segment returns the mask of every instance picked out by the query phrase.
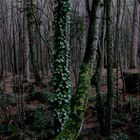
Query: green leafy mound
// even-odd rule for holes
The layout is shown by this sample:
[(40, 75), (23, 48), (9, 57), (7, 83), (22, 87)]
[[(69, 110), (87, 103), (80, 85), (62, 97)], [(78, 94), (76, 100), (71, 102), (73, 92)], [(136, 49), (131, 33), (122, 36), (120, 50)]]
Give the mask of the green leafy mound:
[(40, 107), (39, 107), (35, 109), (32, 109), (31, 111), (31, 109), (25, 112), (25, 122), (24, 122), (30, 131), (34, 131), (36, 133), (41, 133), (45, 131), (45, 134), (46, 132), (49, 136), (53, 135), (54, 131), (53, 133), (54, 125), (54, 119), (51, 112)]
[(119, 133), (114, 133), (109, 136), (106, 140), (129, 140), (129, 139), (128, 135), (122, 132), (117, 132)]
[(36, 100), (40, 102), (41, 103), (47, 103), (48, 101), (48, 95), (49, 93), (47, 89), (46, 89), (44, 90), (43, 90), (39, 92), (34, 92), (28, 93), (27, 97), (26, 98), (27, 101), (32, 101)]
[(130, 120), (129, 114), (118, 113), (114, 113), (112, 121), (112, 124), (113, 128), (122, 128), (120, 127), (127, 125), (125, 124), (129, 123), (129, 118)]
[(140, 113), (139, 112), (135, 112), (133, 115), (132, 123), (134, 124), (133, 133), (132, 131), (133, 136), (138, 137), (140, 137)]
[(1, 135), (4, 136), (13, 136), (18, 135), (18, 130), (17, 126), (13, 123), (10, 123), (5, 121), (4, 123), (4, 121), (0, 123), (0, 137)]

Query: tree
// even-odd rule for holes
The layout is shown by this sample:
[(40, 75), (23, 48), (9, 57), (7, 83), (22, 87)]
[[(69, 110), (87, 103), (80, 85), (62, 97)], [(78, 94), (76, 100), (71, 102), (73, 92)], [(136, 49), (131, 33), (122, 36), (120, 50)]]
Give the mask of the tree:
[(138, 27), (139, 23), (139, 15), (140, 9), (139, 5), (138, 0), (134, 0), (133, 16), (132, 33), (131, 42), (130, 59), (130, 68), (135, 68), (137, 65), (137, 58), (138, 44), (138, 29), (139, 25)]
[(86, 48), (82, 64), (80, 69), (78, 86), (77, 88), (76, 95), (74, 95), (71, 102), (72, 102), (71, 107), (71, 112), (69, 120), (62, 131), (60, 133), (55, 139), (56, 140), (63, 140), (61, 139), (68, 140), (72, 140), (77, 138), (80, 132), (84, 121), (84, 117), (87, 104), (88, 97), (91, 89), (90, 90), (91, 86), (92, 70), (92, 65), (93, 61), (92, 58), (96, 58), (96, 52), (97, 48), (96, 39), (96, 30), (97, 18), (99, 18), (97, 15), (97, 10), (100, 5), (100, 1), (98, 0), (93, 0), (91, 10), (89, 8), (89, 20), (88, 33), (86, 45)]
[[(97, 49), (98, 54), (96, 60), (97, 60), (96, 71), (92, 77), (91, 81), (91, 85), (92, 84), (95, 86), (96, 90), (96, 101), (97, 115), (97, 119), (99, 123), (100, 127), (100, 131), (103, 136), (105, 132), (104, 114), (104, 108), (102, 103), (101, 94), (101, 86), (102, 74), (104, 54), (104, 36), (105, 32), (104, 34), (105, 26), (104, 28), (105, 21), (104, 17), (105, 15), (105, 6), (103, 2), (101, 0), (101, 3), (99, 4), (103, 5), (102, 7), (100, 6), (97, 7), (97, 14), (96, 19), (97, 17), (96, 21), (97, 19), (96, 26), (96, 35), (93, 37), (97, 39), (96, 41), (95, 39), (96, 45), (94, 46), (98, 46)], [(100, 27), (101, 24), (101, 29)], [(102, 8), (103, 6), (104, 8)], [(94, 60), (95, 62), (95, 59)]]
[(69, 46), (66, 39), (67, 23), (67, 15), (69, 11), (69, 7), (70, 5), (68, 0), (56, 0), (55, 15), (54, 13), (55, 21), (55, 36), (54, 41), (53, 60), (54, 72), (52, 78), (52, 83), (55, 93), (54, 98), (53, 98), (50, 100), (53, 106), (54, 114), (56, 123), (55, 121), (57, 131), (58, 132), (63, 128), (67, 121), (69, 117), (70, 109), (71, 90), (70, 74), (69, 69)]
[(36, 50), (35, 40), (36, 34), (36, 25), (37, 23), (35, 15), (35, 7), (34, 0), (26, 0), (26, 5), (27, 21), (28, 36), (29, 38), (29, 45), (30, 51), (31, 61), (33, 74), (36, 82), (39, 83), (41, 82), (41, 79), (39, 73), (37, 62), (35, 50)]
[(109, 134), (111, 129), (112, 121), (112, 109), (113, 93), (113, 68), (112, 61), (113, 57), (112, 52), (113, 52), (112, 43), (112, 33), (111, 29), (112, 24), (111, 13), (111, 4), (112, 0), (106, 0), (106, 43), (107, 59), (107, 91), (108, 89), (107, 94), (107, 98), (106, 105), (107, 103), (106, 110), (106, 128), (107, 134)]
[[(27, 28), (27, 18), (26, 13), (27, 15), (26, 11), (26, 9), (23, 14), (23, 32), (24, 46), (24, 65), (22, 65), (26, 68), (24, 68), (25, 78), (28, 82), (29, 80), (30, 75), (30, 71), (29, 58), (30, 58), (29, 55), (29, 40)], [(24, 0), (24, 8), (26, 8), (26, 0)]]
[(119, 86), (118, 88), (119, 82), (118, 84), (119, 80), (119, 58), (120, 60), (119, 55), (120, 51), (119, 53), (120, 47), (120, 21), (121, 7), (121, 1), (119, 0), (117, 0), (116, 5), (117, 5), (116, 9), (117, 13), (116, 18), (116, 23), (115, 27), (116, 25), (115, 32), (115, 38), (114, 36), (115, 40), (114, 42), (115, 42), (114, 46), (116, 50), (116, 54), (115, 55), (116, 57), (115, 64), (117, 68), (117, 76), (116, 74), (117, 78), (117, 102), (116, 100), (117, 111), (119, 111)]

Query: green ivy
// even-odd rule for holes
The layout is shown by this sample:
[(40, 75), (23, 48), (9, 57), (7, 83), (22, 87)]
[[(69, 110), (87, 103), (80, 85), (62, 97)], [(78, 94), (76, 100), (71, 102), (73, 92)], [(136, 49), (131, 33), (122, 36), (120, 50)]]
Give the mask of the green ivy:
[(66, 123), (69, 117), (70, 109), (71, 90), (70, 74), (69, 67), (69, 60), (70, 62), (69, 53), (69, 46), (66, 40), (67, 22), (67, 16), (69, 9), (70, 6), (68, 0), (56, 0), (57, 5), (55, 8), (54, 16), (55, 22), (54, 20), (55, 26), (55, 34), (54, 41), (53, 60), (54, 72), (52, 78), (52, 85), (54, 89), (55, 93), (56, 94), (52, 97), (54, 98), (50, 98), (51, 103), (52, 103), (54, 114), (55, 119), (58, 124), (57, 124), (59, 127), (57, 129), (58, 132), (63, 129), (64, 124)]
[(78, 135), (78, 133), (83, 121), (86, 109), (88, 99), (91, 89), (90, 85), (91, 73), (91, 66), (88, 64), (84, 64), (81, 66), (81, 70), (79, 74), (79, 84), (76, 93), (76, 95), (72, 97), (71, 110), (72, 110), (70, 115), (69, 120), (65, 126), (64, 127), (64, 128), (54, 140), (76, 140)]

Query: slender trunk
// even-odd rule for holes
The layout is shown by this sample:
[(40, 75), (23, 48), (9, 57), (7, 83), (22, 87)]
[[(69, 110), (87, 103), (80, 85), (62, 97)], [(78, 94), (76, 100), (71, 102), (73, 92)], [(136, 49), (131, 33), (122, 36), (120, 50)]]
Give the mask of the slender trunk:
[(117, 67), (117, 76), (116, 74), (117, 78), (117, 102), (116, 100), (117, 111), (119, 111), (119, 55), (120, 51), (119, 53), (120, 49), (120, 46), (119, 48), (120, 42), (120, 17), (121, 5), (121, 1), (119, 0), (117, 0), (117, 12), (116, 23), (116, 27), (115, 40), (115, 44), (114, 44), (117, 51), (116, 50), (116, 54), (117, 58), (116, 56), (116, 62), (115, 60)]
[(26, 1), (27, 3), (26, 2), (27, 9), (26, 7), (27, 11), (27, 26), (28, 30), (29, 44), (31, 59), (32, 69), (35, 80), (36, 83), (40, 83), (41, 81), (41, 79), (39, 73), (37, 62), (36, 55), (36, 50), (35, 52), (36, 48), (35, 41), (36, 33), (35, 35), (36, 31), (35, 33), (36, 29), (36, 24), (37, 24), (36, 22), (34, 10), (34, 0), (28, 0)]
[(111, 29), (112, 24), (111, 13), (111, 4), (112, 0), (106, 0), (106, 43), (107, 59), (107, 90), (108, 88), (107, 95), (107, 99), (106, 114), (106, 128), (107, 134), (109, 134), (111, 130), (112, 122), (112, 109), (113, 93), (113, 70), (112, 66), (113, 68), (112, 61), (113, 63), (112, 59), (113, 55), (112, 54), (113, 50), (112, 45), (112, 35), (111, 31), (112, 27)]
[[(96, 88), (96, 98), (97, 104), (96, 102), (97, 112), (97, 117), (100, 127), (100, 131), (103, 136), (105, 132), (104, 115), (104, 108), (102, 104), (101, 95), (101, 84), (102, 70), (104, 55), (104, 27), (105, 22), (104, 19), (104, 15), (105, 11), (104, 10), (102, 11), (102, 8), (99, 6), (97, 9), (98, 13), (97, 11), (97, 17), (96, 17), (98, 22), (96, 23), (98, 27), (98, 29), (96, 26), (96, 36), (98, 36), (99, 38), (99, 28), (100, 30), (99, 25), (102, 25), (101, 26), (100, 36), (101, 41), (96, 42), (96, 47), (98, 44), (98, 58), (97, 62), (96, 71), (94, 75), (93, 75), (91, 80), (93, 83), (91, 84), (94, 84)], [(103, 11), (102, 15), (101, 17), (101, 11), (102, 13)], [(102, 17), (102, 20), (100, 20), (101, 18)], [(100, 22), (100, 24), (98, 23)]]
[(131, 43), (130, 58), (130, 68), (135, 68), (137, 65), (137, 58), (138, 44), (138, 33), (139, 21), (139, 17), (140, 7), (138, 1), (139, 0), (134, 0), (134, 6), (133, 19), (132, 32)]
[[(24, 68), (25, 80), (29, 81), (30, 73), (30, 68), (29, 57), (30, 59), (29, 54), (29, 40), (27, 28), (27, 18), (26, 13), (27, 15), (26, 11), (24, 11), (23, 16), (23, 33), (24, 47), (24, 58), (23, 56), (24, 60), (23, 59), (24, 65), (23, 63)], [(26, 6), (26, 0), (24, 0), (24, 9)]]

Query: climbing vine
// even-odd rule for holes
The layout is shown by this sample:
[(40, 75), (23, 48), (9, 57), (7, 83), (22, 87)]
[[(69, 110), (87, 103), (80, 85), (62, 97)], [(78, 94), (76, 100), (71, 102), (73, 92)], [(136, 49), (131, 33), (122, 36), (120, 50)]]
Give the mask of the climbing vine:
[[(84, 56), (82, 64), (80, 69), (78, 87), (77, 85), (76, 95), (74, 96), (73, 97), (71, 101), (71, 110), (72, 110), (68, 121), (64, 128), (55, 139), (56, 140), (76, 140), (78, 137), (82, 127), (84, 121), (84, 117), (86, 109), (88, 97), (91, 90), (91, 85), (92, 71), (92, 67), (91, 60), (93, 56), (96, 58), (96, 56), (97, 44), (94, 42), (98, 41), (94, 38), (96, 35), (96, 19), (97, 8), (99, 5), (100, 1), (98, 0), (97, 0), (92, 3), (92, 9), (90, 14), (91, 16), (89, 21), (89, 25), (87, 37), (87, 42)], [(92, 60), (92, 64), (95, 60), (95, 58), (93, 62)]]
[(87, 102), (91, 89), (90, 83), (91, 75), (91, 68), (90, 64), (82, 64), (81, 69), (79, 76), (79, 84), (76, 93), (76, 95), (72, 97), (72, 101), (71, 108), (72, 112), (71, 112), (69, 121), (67, 123), (64, 127), (64, 128), (54, 140), (76, 140), (79, 134), (80, 130), (80, 127), (81, 129), (83, 124), (85, 112), (86, 110)]
[(54, 72), (52, 78), (52, 85), (54, 89), (55, 92), (54, 97), (53, 96), (50, 100), (53, 106), (54, 115), (56, 122), (55, 122), (58, 127), (57, 130), (58, 132), (62, 129), (64, 125), (67, 121), (69, 117), (70, 109), (71, 90), (70, 74), (69, 69), (69, 46), (66, 40), (67, 21), (67, 16), (69, 9), (70, 6), (68, 0), (56, 0), (56, 5), (54, 15), (55, 34), (54, 41), (53, 60)]

